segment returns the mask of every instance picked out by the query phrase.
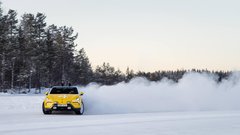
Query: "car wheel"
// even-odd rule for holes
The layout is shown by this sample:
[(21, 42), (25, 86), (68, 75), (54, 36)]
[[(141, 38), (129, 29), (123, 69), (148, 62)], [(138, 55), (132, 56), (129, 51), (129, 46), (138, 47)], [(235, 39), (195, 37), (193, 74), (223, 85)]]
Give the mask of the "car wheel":
[(79, 115), (83, 115), (84, 111), (84, 104), (85, 103), (81, 102), (81, 108), (75, 111), (75, 113)]
[(44, 106), (44, 102), (42, 105), (42, 110), (44, 114), (51, 114), (53, 112), (51, 110), (47, 111)]

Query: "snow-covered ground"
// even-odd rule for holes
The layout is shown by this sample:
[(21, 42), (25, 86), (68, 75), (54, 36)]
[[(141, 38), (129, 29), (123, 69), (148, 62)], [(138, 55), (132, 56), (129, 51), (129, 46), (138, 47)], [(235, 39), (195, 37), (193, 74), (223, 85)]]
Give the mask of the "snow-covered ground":
[(1, 107), (0, 112), (0, 135), (33, 135), (54, 134), (61, 135), (72, 134), (95, 135), (95, 134), (102, 135), (112, 134), (113, 135), (117, 134), (122, 135), (132, 135), (136, 134), (141, 135), (240, 135), (240, 111), (204, 111), (172, 112), (139, 113), (117, 114), (113, 114), (91, 115), (87, 114), (82, 116), (76, 115), (73, 113), (57, 113), (50, 115), (43, 115), (41, 111), (41, 104), (44, 96), (34, 95), (1, 95), (0, 98)]

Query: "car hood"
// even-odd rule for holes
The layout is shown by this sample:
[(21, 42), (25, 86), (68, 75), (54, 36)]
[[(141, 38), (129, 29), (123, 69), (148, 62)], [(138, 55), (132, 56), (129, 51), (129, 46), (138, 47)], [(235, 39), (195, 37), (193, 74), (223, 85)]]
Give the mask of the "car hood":
[(71, 102), (71, 101), (76, 99), (80, 97), (79, 96), (78, 94), (52, 94), (48, 95), (48, 98), (55, 102), (61, 103), (62, 104), (66, 104), (67, 102)]

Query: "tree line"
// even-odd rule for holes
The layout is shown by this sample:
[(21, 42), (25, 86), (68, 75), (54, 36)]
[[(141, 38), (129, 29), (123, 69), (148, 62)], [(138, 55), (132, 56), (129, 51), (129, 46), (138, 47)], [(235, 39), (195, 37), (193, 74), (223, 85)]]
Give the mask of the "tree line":
[[(42, 87), (50, 87), (55, 85), (59, 85), (63, 83), (67, 84), (70, 83), (73, 85), (86, 85), (92, 82), (95, 82), (104, 85), (113, 85), (123, 81), (128, 82), (135, 77), (144, 77), (151, 81), (159, 81), (164, 78), (170, 79), (176, 82), (188, 71), (186, 70), (170, 71), (142, 72), (140, 71), (136, 73), (128, 68), (125, 73), (113, 67), (108, 63), (104, 63), (98, 66), (93, 71), (93, 69), (84, 49), (77, 50), (75, 42), (78, 36), (72, 27), (64, 26), (58, 26), (54, 24), (50, 25), (47, 25), (46, 20), (46, 15), (42, 13), (33, 14), (29, 13), (24, 14), (18, 19), (16, 11), (11, 9), (4, 15), (1, 7), (0, 9), (0, 91), (4, 91), (8, 89), (26, 89), (35, 88), (39, 89)], [(215, 74), (219, 76), (219, 82), (223, 78), (227, 78), (231, 72), (217, 71), (212, 71), (211, 73)], [(210, 72), (206, 70), (191, 70), (195, 72)]]

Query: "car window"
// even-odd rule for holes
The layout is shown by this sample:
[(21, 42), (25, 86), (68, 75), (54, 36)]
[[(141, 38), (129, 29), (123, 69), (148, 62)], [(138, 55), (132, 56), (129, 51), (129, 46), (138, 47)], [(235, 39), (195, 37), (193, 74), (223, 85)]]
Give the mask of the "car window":
[(78, 94), (78, 92), (77, 88), (52, 88), (51, 92), (49, 93), (52, 94)]

